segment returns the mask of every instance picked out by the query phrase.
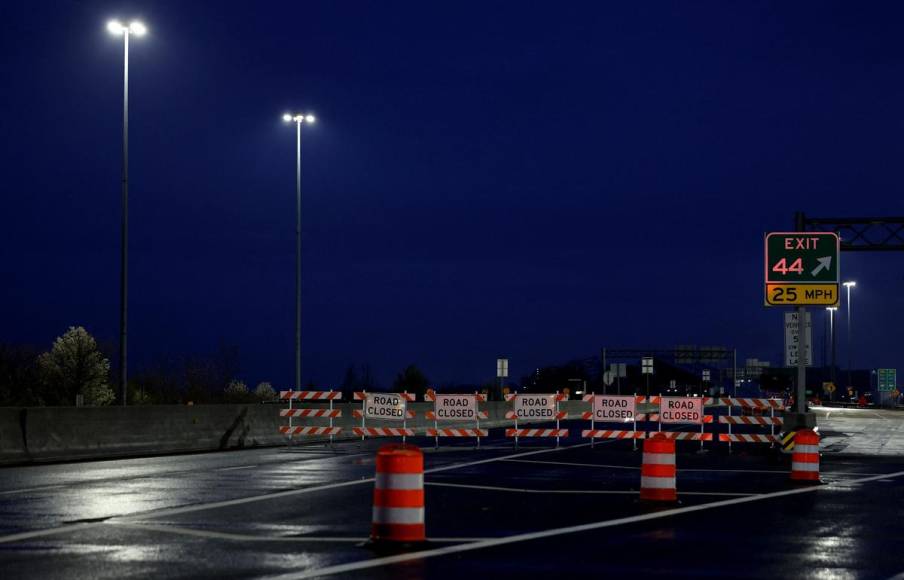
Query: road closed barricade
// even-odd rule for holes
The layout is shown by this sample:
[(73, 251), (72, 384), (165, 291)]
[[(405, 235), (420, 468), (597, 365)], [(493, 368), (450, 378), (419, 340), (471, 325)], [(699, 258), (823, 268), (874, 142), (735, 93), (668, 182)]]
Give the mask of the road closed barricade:
[[(701, 449), (704, 442), (713, 440), (713, 434), (704, 432), (705, 425), (713, 422), (713, 415), (705, 415), (705, 404), (709, 399), (702, 397), (671, 397), (661, 396), (660, 401), (660, 406), (658, 415), (659, 429), (663, 436), (672, 440), (685, 440), (700, 441)], [(700, 432), (692, 432), (662, 431), (662, 425), (700, 425)]]
[[(406, 392), (400, 393), (372, 393), (362, 391), (354, 393), (354, 399), (362, 402), (362, 408), (353, 410), (353, 417), (361, 420), (361, 424), (352, 429), (353, 433), (363, 439), (367, 437), (375, 437), (400, 436), (404, 444), (407, 436), (414, 436), (414, 430), (407, 427), (407, 420), (415, 417), (415, 413), (407, 409), (407, 403), (415, 400), (415, 395)], [(401, 422), (401, 427), (370, 426), (366, 425), (368, 420), (390, 421)]]
[[(435, 421), (433, 428), (427, 428), (426, 435), (435, 438), (435, 444), (438, 448), (440, 437), (475, 437), (478, 448), (480, 444), (480, 438), (488, 436), (488, 430), (480, 428), (480, 419), (488, 419), (488, 413), (479, 409), (479, 403), (486, 402), (486, 397), (481, 394), (437, 394), (430, 389), (425, 395), (425, 401), (434, 402), (434, 409), (427, 411), (425, 415), (426, 419)], [(475, 428), (465, 427), (439, 427), (439, 421), (445, 421), (463, 423), (473, 422)]]
[[(568, 429), (560, 429), (560, 421), (567, 418), (567, 413), (559, 410), (559, 403), (567, 399), (567, 395), (558, 393), (552, 394), (509, 394), (505, 396), (505, 400), (513, 404), (513, 409), (506, 412), (505, 417), (515, 421), (514, 428), (506, 429), (505, 436), (514, 438), (514, 443), (517, 448), (519, 438), (525, 437), (555, 438), (558, 447), (560, 437), (568, 437)], [(519, 421), (554, 421), (557, 426), (553, 429), (519, 428)]]
[[(583, 402), (591, 402), (591, 411), (582, 413), (582, 419), (591, 421), (591, 426), (589, 430), (582, 430), (581, 438), (591, 438), (591, 444), (597, 439), (634, 439), (636, 448), (636, 439), (644, 439), (645, 433), (637, 430), (637, 406), (638, 400), (643, 401), (644, 397), (639, 397), (632, 395), (599, 395), (592, 393), (583, 397)], [(607, 424), (620, 424), (622, 428), (618, 429), (598, 429), (598, 423)]]
[[(719, 405), (727, 406), (727, 415), (719, 416), (719, 423), (727, 425), (728, 433), (719, 433), (719, 441), (728, 443), (730, 450), (733, 443), (762, 443), (777, 444), (781, 443), (781, 437), (776, 434), (776, 426), (781, 427), (783, 423), (782, 417), (775, 417), (775, 411), (783, 409), (783, 403), (780, 399), (744, 398), (725, 397), (717, 399)], [(770, 431), (768, 434), (762, 433), (737, 433), (732, 430), (738, 426), (748, 427), (768, 427)], [(732, 414), (733, 408), (741, 408), (741, 413), (736, 415)]]
[[(342, 428), (334, 426), (334, 419), (341, 417), (341, 410), (333, 408), (334, 401), (341, 399), (341, 391), (326, 390), (310, 391), (290, 391), (280, 391), (280, 400), (288, 402), (288, 408), (280, 410), (280, 416), (288, 418), (288, 425), (281, 425), (279, 429), (280, 433), (287, 435), (290, 443), (294, 436), (329, 436), (331, 443), (335, 435), (341, 434)], [(293, 401), (329, 401), (329, 408), (315, 408), (293, 407)], [(328, 420), (328, 425), (296, 425), (294, 421), (311, 418)]]

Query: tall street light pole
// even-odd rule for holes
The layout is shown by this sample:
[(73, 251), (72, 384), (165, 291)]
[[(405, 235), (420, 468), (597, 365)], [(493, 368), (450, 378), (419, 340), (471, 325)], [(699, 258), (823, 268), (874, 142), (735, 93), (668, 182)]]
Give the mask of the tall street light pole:
[(127, 26), (114, 19), (107, 23), (107, 30), (114, 35), (121, 35), (123, 39), (124, 55), (122, 156), (121, 180), (122, 214), (121, 223), (121, 266), (120, 289), (120, 347), (119, 360), (121, 393), (123, 406), (127, 405), (127, 330), (128, 310), (127, 306), (128, 288), (128, 154), (128, 102), (129, 40), (130, 35), (142, 36), (147, 32), (144, 24), (138, 21), (132, 21)]
[(304, 123), (313, 124), (316, 118), (310, 114), (295, 114), (285, 113), (282, 120), (287, 123), (295, 122), (296, 128), (296, 314), (295, 337), (295, 390), (301, 390), (301, 125)]
[(830, 326), (831, 357), (830, 377), (833, 384), (835, 383), (836, 379), (835, 374), (836, 376), (836, 342), (834, 324), (834, 315), (838, 308), (836, 307), (827, 307), (830, 316), (829, 320)]
[(852, 326), (851, 292), (852, 288), (856, 286), (856, 281), (845, 281), (843, 285), (847, 290), (847, 351), (848, 355), (847, 368), (847, 387), (852, 386), (851, 374), (852, 364)]

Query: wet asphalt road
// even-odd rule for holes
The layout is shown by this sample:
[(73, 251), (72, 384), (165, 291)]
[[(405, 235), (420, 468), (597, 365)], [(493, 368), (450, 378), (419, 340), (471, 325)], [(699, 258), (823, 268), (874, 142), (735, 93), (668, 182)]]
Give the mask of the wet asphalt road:
[(702, 455), (696, 442), (679, 443), (678, 468), (679, 503), (655, 508), (637, 502), (640, 456), (626, 440), (599, 444), (592, 449), (577, 437), (565, 441), (558, 451), (547, 442), (526, 442), (516, 452), (496, 429), (479, 452), (462, 443), (432, 451), (432, 440), (415, 439), (425, 447), (427, 543), (420, 552), (387, 553), (366, 545), (370, 521), (374, 451), (382, 442), (344, 442), (334, 447), (297, 447), (0, 469), (0, 577), (9, 578), (171, 578), (316, 577), (332, 571), (333, 577), (380, 578), (545, 577), (562, 574), (642, 578), (660, 576), (687, 578), (889, 578), (904, 571), (904, 456), (823, 454), (823, 485), (814, 488), (790, 484), (785, 460), (758, 447), (736, 447), (731, 456), (718, 444)]

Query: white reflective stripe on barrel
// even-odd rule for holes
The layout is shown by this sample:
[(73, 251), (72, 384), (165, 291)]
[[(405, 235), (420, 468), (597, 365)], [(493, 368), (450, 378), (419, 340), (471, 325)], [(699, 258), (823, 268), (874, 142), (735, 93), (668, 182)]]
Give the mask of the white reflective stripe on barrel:
[(802, 471), (819, 472), (819, 463), (803, 462), (796, 462), (792, 461), (792, 471)]
[(818, 445), (802, 444), (796, 444), (794, 449), (794, 453), (807, 453), (816, 454), (819, 450)]
[(661, 477), (641, 476), (641, 489), (676, 489), (676, 479), (673, 477)]
[(398, 508), (373, 506), (373, 522), (381, 524), (420, 524), (424, 523), (424, 515), (425, 511), (423, 507), (419, 508)]
[(404, 473), (400, 474), (377, 472), (375, 478), (375, 488), (380, 489), (415, 490), (423, 488), (423, 474)]
[(675, 457), (673, 453), (653, 453), (645, 452), (643, 455), (643, 464), (652, 465), (675, 465)]

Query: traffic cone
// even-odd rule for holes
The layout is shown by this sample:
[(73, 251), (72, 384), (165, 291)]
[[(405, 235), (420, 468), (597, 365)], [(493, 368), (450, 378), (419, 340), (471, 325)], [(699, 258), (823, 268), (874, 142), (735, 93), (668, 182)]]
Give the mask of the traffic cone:
[(641, 477), (640, 499), (644, 501), (677, 501), (675, 451), (675, 441), (660, 433), (656, 433), (651, 438), (644, 440)]
[(819, 442), (820, 438), (817, 432), (810, 429), (800, 429), (795, 436), (795, 443), (792, 453), (791, 480), (805, 482), (819, 482)]
[(425, 542), (425, 518), (423, 480), (423, 454), (418, 446), (401, 444), (403, 445), (386, 445), (379, 449), (376, 459), (376, 472), (373, 505), (371, 541), (379, 542)]

